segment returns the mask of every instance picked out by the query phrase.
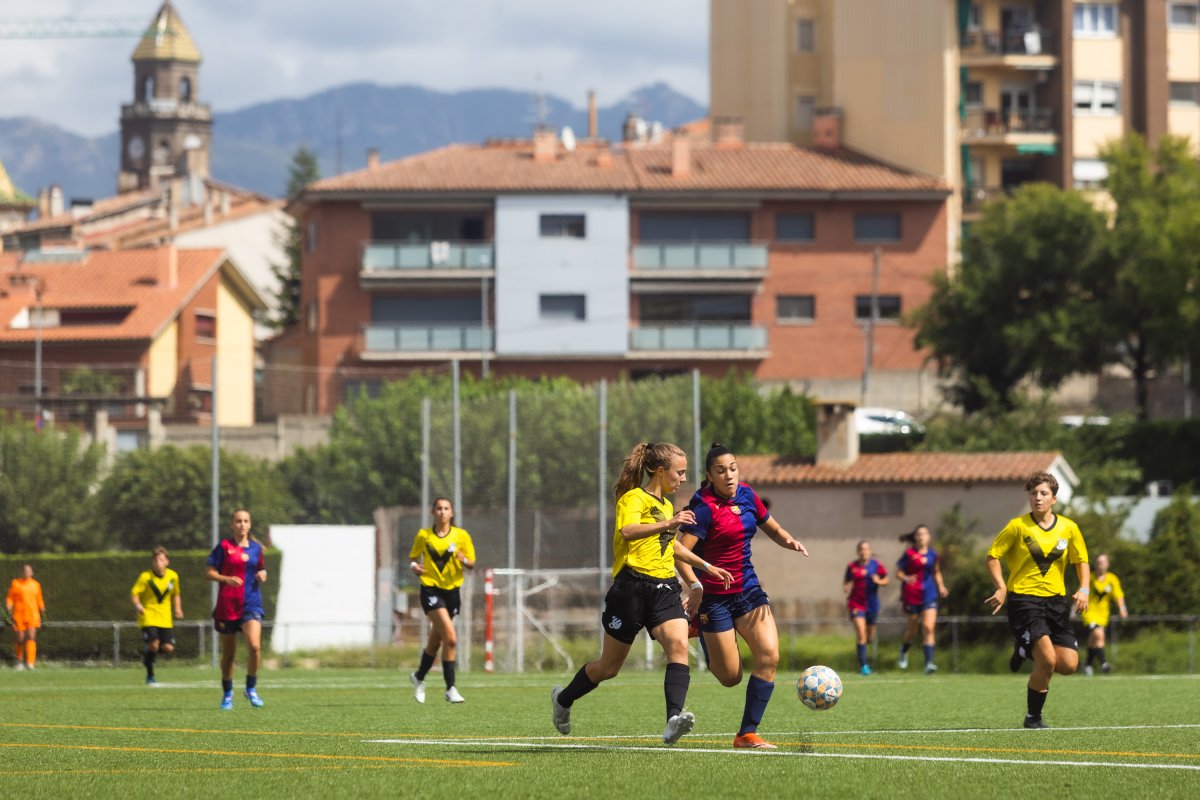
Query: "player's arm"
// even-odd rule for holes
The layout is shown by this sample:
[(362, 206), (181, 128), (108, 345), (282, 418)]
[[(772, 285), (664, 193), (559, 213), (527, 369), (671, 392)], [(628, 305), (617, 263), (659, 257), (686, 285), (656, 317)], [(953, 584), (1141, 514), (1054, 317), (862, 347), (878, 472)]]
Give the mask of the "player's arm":
[(948, 597), (948, 591), (944, 583), (939, 562), (935, 562), (934, 567), (934, 576), (940, 597), (944, 598)]
[(995, 587), (995, 592), (984, 601), (991, 609), (993, 615), (999, 612), (1005, 603), (1007, 592), (1001, 564), (998, 558), (989, 554), (986, 562), (989, 575)]
[(209, 566), (206, 573), (206, 579), (221, 584), (239, 586), (243, 585), (242, 579), (235, 576), (229, 576), (223, 575), (214, 568)]
[(473, 544), (468, 535), (465, 542), (455, 548), (454, 555), (465, 569), (474, 569), (477, 560), (475, 554)]
[(887, 585), (890, 581), (888, 574), (881, 563), (877, 572), (871, 575), (871, 580), (878, 586), (882, 586)]
[(842, 589), (843, 587), (843, 593), (848, 597), (853, 587), (853, 582), (851, 574), (851, 568), (848, 566), (844, 574)]
[(410, 568), (415, 575), (420, 576), (425, 574), (426, 570), (423, 565), (424, 557), (423, 534), (419, 531), (415, 538), (412, 546), (410, 549)]
[(1090, 566), (1088, 562), (1084, 561), (1076, 562), (1076, 572), (1080, 587), (1072, 597), (1075, 603), (1075, 610), (1077, 614), (1081, 614), (1087, 611), (1089, 600), (1090, 588)]
[[(685, 603), (685, 611), (691, 613), (698, 609), (703, 595), (703, 588), (692, 566), (676, 556), (675, 565), (684, 586), (688, 587), (684, 593)], [(681, 547), (689, 551), (693, 551), (700, 538), (695, 533), (685, 533), (678, 534), (677, 542)]]
[(762, 523), (760, 527), (764, 530), (770, 538), (783, 548), (798, 552), (807, 557), (810, 555), (804, 545), (799, 541), (794, 539), (787, 531), (781, 527), (773, 515)]
[(680, 509), (670, 520), (657, 521), (649, 523), (630, 523), (620, 528), (620, 534), (625, 541), (634, 541), (659, 535), (666, 532), (675, 530), (681, 525), (686, 524), (690, 525), (695, 523), (695, 516), (691, 509)]
[(733, 580), (732, 574), (722, 568), (711, 565), (682, 544), (678, 539), (674, 539), (672, 543), (674, 556), (676, 560), (677, 568), (681, 562), (694, 568), (698, 568), (723, 582), (723, 588), (728, 588)]

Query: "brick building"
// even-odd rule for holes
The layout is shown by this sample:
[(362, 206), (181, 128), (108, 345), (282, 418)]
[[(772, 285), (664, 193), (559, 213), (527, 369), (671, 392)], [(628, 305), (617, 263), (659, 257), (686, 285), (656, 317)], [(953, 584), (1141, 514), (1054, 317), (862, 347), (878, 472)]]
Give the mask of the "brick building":
[(465, 369), (531, 376), (566, 375), (582, 380), (679, 372), (696, 368), (717, 376), (736, 366), (768, 382), (791, 382), (811, 391), (859, 394), (876, 250), (881, 254), (877, 288), (881, 320), (875, 330), (874, 374), (891, 377), (908, 398), (919, 389), (924, 354), (914, 351), (911, 331), (898, 325), (900, 315), (921, 305), (930, 294), (929, 277), (947, 265), (946, 202), (950, 189), (940, 181), (898, 169), (841, 147), (835, 125), (817, 146), (744, 143), (737, 125), (717, 125), (713, 142), (678, 135), (659, 142), (628, 141), (617, 147), (593, 138), (564, 143), (548, 131), (527, 140), (451, 146), (382, 165), (370, 157), (366, 169), (313, 183), (291, 209), (305, 234), (301, 325), (272, 344), (270, 360), (311, 368), (289, 411), (328, 413), (339, 403), (348, 383), (338, 375), (363, 366), (403, 368), (460, 361)]

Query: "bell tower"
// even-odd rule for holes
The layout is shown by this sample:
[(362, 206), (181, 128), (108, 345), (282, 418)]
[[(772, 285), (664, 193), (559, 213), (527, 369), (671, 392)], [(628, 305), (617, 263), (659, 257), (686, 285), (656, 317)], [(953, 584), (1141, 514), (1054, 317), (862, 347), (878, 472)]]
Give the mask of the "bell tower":
[(210, 105), (198, 102), (198, 70), (201, 59), (200, 52), (171, 2), (167, 0), (158, 11), (132, 55), (134, 78), (134, 103), (122, 105), (120, 170), (118, 181), (118, 192), (134, 191), (166, 185), (176, 178), (202, 179), (209, 176), (212, 118)]

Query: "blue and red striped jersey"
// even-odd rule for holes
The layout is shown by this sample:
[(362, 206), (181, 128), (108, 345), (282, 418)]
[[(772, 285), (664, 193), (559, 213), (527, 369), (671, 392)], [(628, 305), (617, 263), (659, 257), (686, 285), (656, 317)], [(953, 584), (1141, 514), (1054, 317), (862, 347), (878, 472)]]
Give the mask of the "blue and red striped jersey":
[(769, 520), (770, 514), (754, 490), (746, 483), (739, 483), (732, 497), (727, 499), (719, 497), (710, 486), (705, 486), (695, 493), (689, 504), (696, 518), (696, 524), (682, 526), (681, 530), (699, 537), (695, 552), (710, 563), (728, 570), (735, 579), (728, 589), (707, 573), (699, 572), (698, 576), (706, 594), (732, 594), (760, 585), (751, 560), (751, 541), (759, 526)]
[(871, 578), (872, 574), (885, 578), (888, 574), (886, 568), (877, 560), (871, 557), (865, 565), (858, 560), (853, 561), (848, 564), (845, 572), (844, 581), (852, 584), (847, 600), (847, 604), (850, 611), (877, 612), (879, 608), (878, 587)]
[(246, 547), (241, 547), (234, 540), (227, 539), (221, 541), (213, 550), (207, 560), (207, 564), (223, 576), (233, 576), (242, 579), (241, 587), (225, 583), (219, 584), (217, 601), (213, 613), (213, 619), (225, 621), (243, 620), (249, 613), (264, 614), (262, 598), (256, 573), (265, 567), (263, 549), (260, 543), (251, 539)]
[(923, 554), (914, 548), (908, 547), (897, 563), (897, 569), (909, 576), (914, 576), (918, 579), (912, 583), (901, 583), (901, 600), (903, 604), (917, 606), (936, 602), (938, 595), (934, 572), (938, 557), (937, 553), (931, 546)]

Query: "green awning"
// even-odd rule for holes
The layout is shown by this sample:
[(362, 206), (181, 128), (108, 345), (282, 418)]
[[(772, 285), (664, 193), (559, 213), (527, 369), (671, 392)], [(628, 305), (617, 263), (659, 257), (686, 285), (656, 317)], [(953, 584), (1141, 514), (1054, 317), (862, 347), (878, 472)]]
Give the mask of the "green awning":
[(1057, 145), (1053, 143), (1047, 144), (1017, 144), (1016, 151), (1020, 154), (1053, 155), (1057, 154)]

